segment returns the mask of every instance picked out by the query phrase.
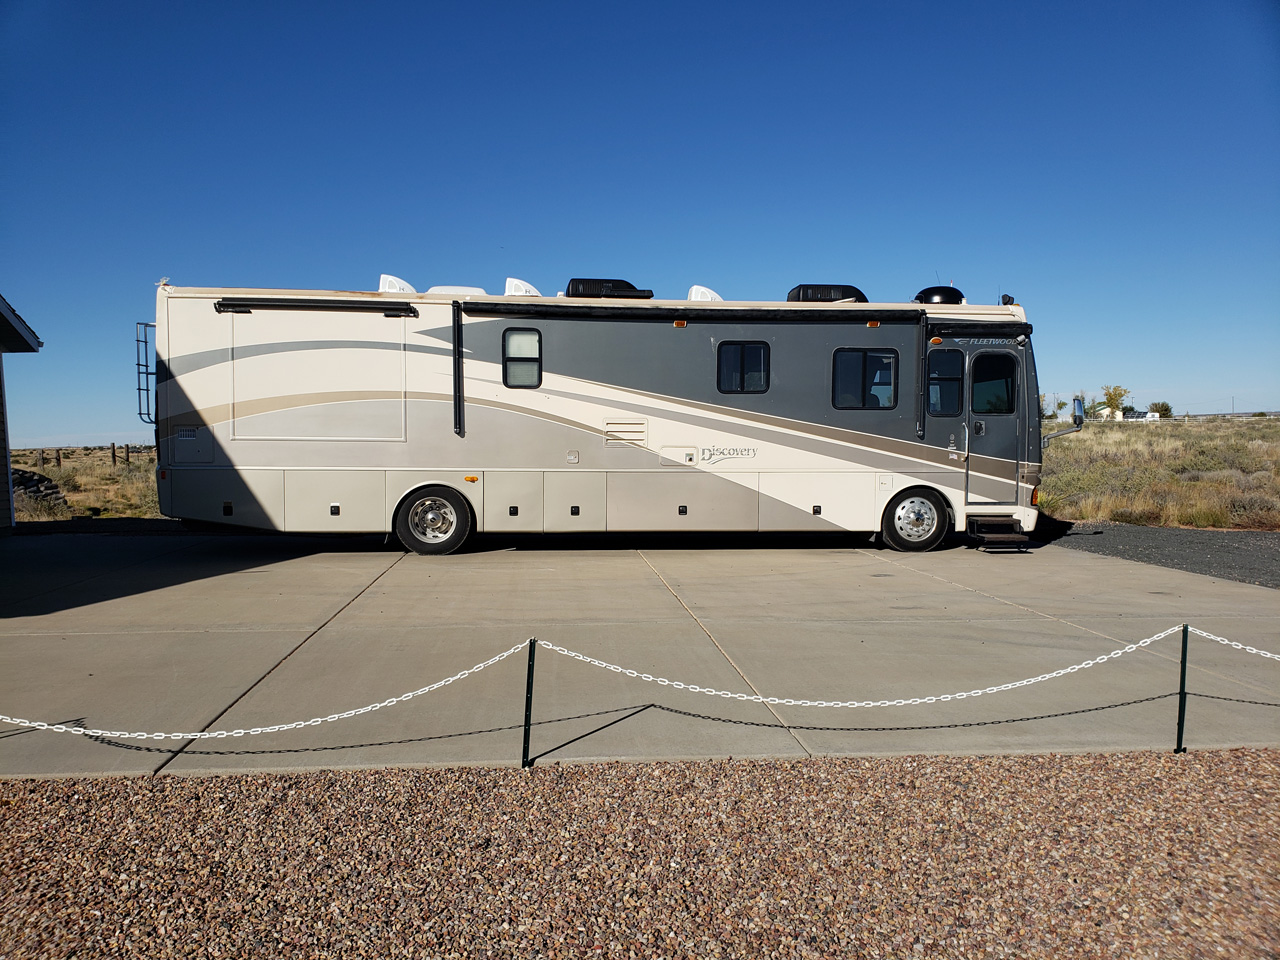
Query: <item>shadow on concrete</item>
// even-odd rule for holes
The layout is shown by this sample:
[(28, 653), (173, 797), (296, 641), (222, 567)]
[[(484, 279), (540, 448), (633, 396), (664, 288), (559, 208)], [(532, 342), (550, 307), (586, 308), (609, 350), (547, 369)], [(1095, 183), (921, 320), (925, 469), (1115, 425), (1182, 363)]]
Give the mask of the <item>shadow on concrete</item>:
[(80, 519), (21, 524), (14, 535), (0, 539), (0, 568), (6, 572), (0, 580), (0, 619), (38, 616), (147, 593), (155, 590), (241, 572), (319, 553), (380, 552), (387, 550), (385, 536), (291, 535), (240, 529), (190, 533), (174, 520)]
[[(610, 532), (612, 533), (477, 534), (459, 551), (467, 553), (487, 553), (505, 551), (599, 551), (644, 550), (683, 551), (696, 550), (823, 550), (880, 549), (871, 534), (839, 532), (827, 533), (688, 532)], [(951, 549), (964, 544), (950, 538), (939, 549)]]
[[(168, 755), (168, 759), (162, 766), (178, 756), (256, 756), (291, 755), (417, 744), (503, 732), (521, 731), (524, 727), (523, 722), (489, 728), (412, 738), (349, 744), (252, 750), (226, 750), (188, 749), (185, 745), (172, 749), (118, 741), (104, 737), (86, 736), (89, 741), (126, 751)], [(624, 714), (589, 731), (543, 751), (530, 759), (539, 759), (653, 708), (665, 709), (654, 703), (644, 703), (581, 714), (534, 721), (529, 726), (536, 727), (618, 714)], [(85, 722), (81, 719), (65, 721), (66, 725), (83, 727)], [(24, 730), (15, 733), (29, 732)]]
[[(123, 518), (80, 519), (21, 523), (13, 536), (0, 539), (0, 565), (7, 573), (0, 581), (0, 619), (43, 615), (148, 593), (155, 590), (241, 572), (319, 553), (405, 553), (394, 535), (290, 534), (205, 523), (198, 525), (171, 520)], [(463, 547), (462, 553), (585, 551), (800, 550), (885, 550), (873, 535), (862, 533), (618, 533), (578, 534), (478, 534)], [(973, 546), (973, 540), (961, 534), (948, 537), (936, 550), (947, 551)], [(432, 560), (447, 565), (448, 556)]]

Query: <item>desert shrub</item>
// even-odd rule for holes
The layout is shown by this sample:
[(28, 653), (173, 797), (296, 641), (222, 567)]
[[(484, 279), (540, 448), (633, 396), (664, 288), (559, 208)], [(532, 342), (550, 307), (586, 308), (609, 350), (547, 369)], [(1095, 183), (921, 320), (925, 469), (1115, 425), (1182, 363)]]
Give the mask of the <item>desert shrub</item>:
[(65, 465), (61, 467), (47, 467), (44, 474), (54, 481), (64, 493), (79, 491), (81, 487), (79, 478), (74, 467)]
[(15, 491), (13, 502), (15, 517), (18, 522), (31, 521), (60, 520), (67, 519), (71, 516), (71, 512), (67, 505), (59, 501), (31, 498), (19, 491)]
[(1280, 420), (1221, 421), (1217, 422), (1155, 422), (1148, 424), (1092, 424), (1081, 433), (1055, 440), (1044, 452), (1041, 510), (1060, 519), (1105, 519), (1144, 524), (1280, 529)]

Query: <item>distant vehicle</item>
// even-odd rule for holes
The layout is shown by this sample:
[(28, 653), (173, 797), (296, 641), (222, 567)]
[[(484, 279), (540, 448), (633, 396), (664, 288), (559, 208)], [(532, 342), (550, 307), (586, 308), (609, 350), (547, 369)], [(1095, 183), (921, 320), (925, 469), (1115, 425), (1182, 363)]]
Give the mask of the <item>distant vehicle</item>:
[(927, 550), (956, 528), (996, 541), (1022, 540), (1036, 523), (1042, 449), (1031, 328), (1018, 304), (973, 305), (954, 287), (928, 287), (907, 303), (870, 303), (856, 286), (800, 284), (781, 302), (726, 302), (706, 287), (694, 287), (687, 301), (661, 301), (621, 280), (574, 279), (558, 297), (543, 297), (530, 285), (510, 279), (503, 297), (472, 287), (435, 287), (423, 293), (385, 276), (379, 293), (159, 287), (151, 369), (148, 325), (140, 325), (140, 413), (156, 426), (160, 509), (170, 517), (299, 532), (395, 532), (408, 549), (425, 554), (451, 553), (474, 532), (669, 531), (877, 531), (896, 550)]

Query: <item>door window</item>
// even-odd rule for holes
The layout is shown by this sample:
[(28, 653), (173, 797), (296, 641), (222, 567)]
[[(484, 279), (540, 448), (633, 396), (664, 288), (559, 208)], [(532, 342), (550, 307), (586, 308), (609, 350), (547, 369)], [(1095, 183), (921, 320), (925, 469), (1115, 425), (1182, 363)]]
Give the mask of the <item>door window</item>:
[(972, 364), (972, 384), (971, 409), (974, 414), (996, 415), (1014, 413), (1016, 408), (1017, 361), (1013, 355), (989, 353), (976, 356)]

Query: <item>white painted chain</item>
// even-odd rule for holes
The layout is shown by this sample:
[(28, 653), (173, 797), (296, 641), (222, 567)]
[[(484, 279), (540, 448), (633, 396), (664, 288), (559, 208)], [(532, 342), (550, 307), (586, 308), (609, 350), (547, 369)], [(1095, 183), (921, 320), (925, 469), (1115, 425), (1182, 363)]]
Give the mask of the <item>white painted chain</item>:
[(141, 740), (154, 739), (193, 740), (218, 739), (279, 732), (343, 720), (395, 705), (434, 691), (476, 673), (528, 647), (527, 640), (473, 667), (430, 685), (411, 692), (360, 708), (304, 721), (245, 729), (209, 731), (186, 733), (156, 733), (113, 731), (75, 727), (16, 718), (0, 714), (0, 721), (25, 727), (97, 738)]
[(1205, 638), (1247, 653), (1254, 654), (1270, 659), (1280, 661), (1280, 655), (1262, 650), (1220, 637), (1195, 628), (1189, 628), (1190, 632)]
[(538, 641), (539, 646), (583, 662), (636, 679), (697, 693), (748, 702), (778, 705), (853, 708), (915, 705), (964, 699), (1023, 687), (1076, 672), (1116, 658), (1150, 644), (1180, 630), (1180, 624), (1153, 636), (1085, 662), (1035, 677), (1001, 685), (950, 694), (906, 699), (869, 701), (832, 701), (769, 697), (718, 690), (659, 677), (614, 665), (544, 641)]

